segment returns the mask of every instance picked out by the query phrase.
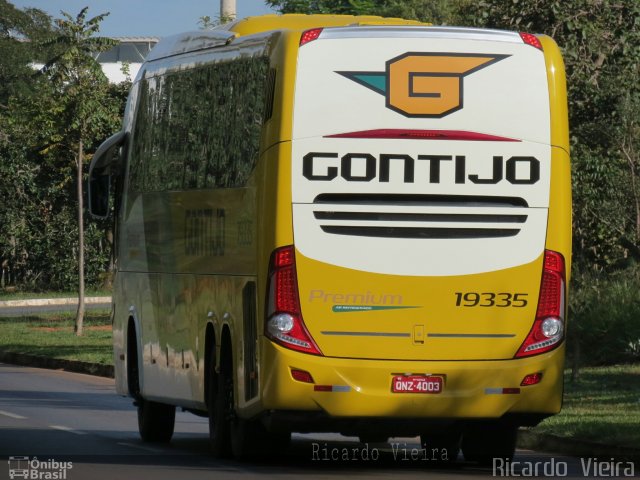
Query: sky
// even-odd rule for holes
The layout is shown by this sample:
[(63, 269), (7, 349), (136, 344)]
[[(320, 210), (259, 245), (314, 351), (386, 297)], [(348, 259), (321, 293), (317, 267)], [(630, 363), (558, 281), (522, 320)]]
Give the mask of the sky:
[[(114, 37), (161, 37), (192, 30), (197, 30), (200, 17), (208, 15), (212, 18), (218, 18), (220, 11), (220, 0), (8, 0), (18, 8), (34, 7), (43, 10), (55, 18), (61, 18), (60, 12), (64, 11), (74, 16), (84, 7), (89, 6), (88, 18), (107, 12), (111, 13), (101, 22), (100, 35)], [(237, 18), (272, 13), (276, 13), (259, 0), (236, 0), (237, 8)]]

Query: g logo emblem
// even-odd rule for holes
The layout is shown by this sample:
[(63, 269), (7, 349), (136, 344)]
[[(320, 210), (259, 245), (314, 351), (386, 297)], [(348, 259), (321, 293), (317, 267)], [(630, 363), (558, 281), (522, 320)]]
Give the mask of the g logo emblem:
[(463, 108), (463, 81), (464, 77), (503, 59), (509, 55), (407, 52), (386, 62), (386, 72), (336, 72), (386, 97), (386, 107), (408, 117), (440, 118)]

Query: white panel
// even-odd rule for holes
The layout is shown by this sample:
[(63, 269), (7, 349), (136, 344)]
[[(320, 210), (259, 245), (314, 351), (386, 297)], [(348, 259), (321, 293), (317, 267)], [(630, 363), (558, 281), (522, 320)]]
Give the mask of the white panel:
[[(303, 138), (371, 129), (386, 128), (466, 130), (549, 144), (549, 101), (544, 56), (541, 51), (528, 45), (502, 42), (441, 39), (395, 38), (317, 40), (301, 47), (298, 62), (298, 77), (296, 82), (293, 139)], [(385, 72), (385, 62), (408, 52), (494, 54), (511, 56), (463, 77), (463, 108), (442, 118), (408, 118), (385, 107), (385, 96), (340, 75), (338, 71)]]
[[(356, 270), (387, 274), (418, 276), (464, 275), (500, 270), (531, 262), (541, 255), (545, 242), (550, 180), (550, 133), (549, 102), (544, 54), (539, 50), (521, 42), (514, 33), (455, 30), (395, 29), (369, 27), (371, 38), (364, 38), (355, 27), (344, 32), (329, 30), (300, 49), (295, 95), (292, 149), (292, 171), (294, 238), (296, 246), (306, 257)], [(462, 77), (462, 108), (439, 118), (410, 117), (386, 107), (385, 93), (361, 84), (336, 72), (386, 72), (386, 62), (407, 53), (497, 55), (506, 57)], [(516, 141), (487, 141), (330, 138), (326, 136), (379, 129), (434, 130), (464, 131), (509, 138)], [(330, 203), (316, 203), (319, 195), (434, 195), (444, 202), (404, 204), (400, 197), (386, 201), (381, 197), (358, 205), (335, 196)], [(355, 181), (342, 171), (341, 159), (348, 153), (373, 155), (375, 165), (366, 181)], [(404, 162), (391, 160), (388, 182), (380, 179), (381, 154), (409, 155), (413, 160), (413, 181), (404, 179)], [(393, 217), (392, 213), (502, 215), (516, 216), (507, 221), (494, 218)], [(480, 197), (513, 197), (527, 202), (515, 207), (475, 201)], [(365, 160), (361, 158), (351, 161), (351, 176), (365, 177)], [(439, 179), (431, 177), (431, 160), (419, 156), (445, 156), (440, 162)], [(352, 212), (354, 217), (315, 218), (314, 212)], [(312, 171), (303, 174), (304, 158), (315, 152)], [(467, 202), (447, 204), (447, 196), (477, 197)], [(528, 177), (532, 163), (539, 167), (539, 178), (527, 183)], [(511, 178), (507, 178), (507, 162), (513, 157), (528, 157), (530, 161), (511, 161)], [(464, 175), (456, 174), (456, 157), (464, 157)], [(496, 177), (493, 158), (499, 158), (503, 173)], [(383, 213), (383, 221), (358, 212)], [(450, 238), (408, 238), (432, 233), (435, 228), (435, 236)], [(495, 183), (474, 183), (474, 179), (496, 178)], [(474, 238), (454, 238), (468, 234)], [(369, 227), (382, 227), (372, 232)]]

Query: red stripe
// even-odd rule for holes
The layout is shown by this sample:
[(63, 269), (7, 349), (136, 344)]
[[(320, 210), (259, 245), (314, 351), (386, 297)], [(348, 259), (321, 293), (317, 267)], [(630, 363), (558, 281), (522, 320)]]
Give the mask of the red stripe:
[(521, 140), (504, 137), (473, 132), (454, 130), (427, 130), (405, 129), (376, 129), (330, 135), (326, 135), (325, 138), (369, 138), (392, 139), (443, 140), (472, 141), (491, 141), (514, 142), (520, 142)]

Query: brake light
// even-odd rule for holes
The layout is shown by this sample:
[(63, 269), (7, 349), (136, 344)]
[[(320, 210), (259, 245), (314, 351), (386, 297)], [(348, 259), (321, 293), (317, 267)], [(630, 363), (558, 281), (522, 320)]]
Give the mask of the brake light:
[(557, 252), (545, 250), (544, 263), (537, 310), (535, 320), (530, 332), (515, 356), (519, 358), (544, 353), (556, 348), (564, 338), (565, 283), (566, 281), (565, 264), (563, 256)]
[(310, 29), (303, 32), (300, 39), (300, 46), (302, 46), (312, 41), (317, 39), (320, 35), (323, 29), (324, 28), (313, 28), (315, 29)]
[(317, 355), (322, 355), (303, 322), (300, 305), (295, 264), (295, 254), (293, 246), (287, 246), (275, 250), (272, 254), (270, 263), (267, 290), (267, 318), (265, 324), (265, 335), (273, 341), (287, 348), (306, 353)]
[(521, 32), (519, 34), (522, 39), (524, 43), (534, 47), (540, 50), (544, 50), (541, 43), (537, 36), (534, 35), (529, 33)]

